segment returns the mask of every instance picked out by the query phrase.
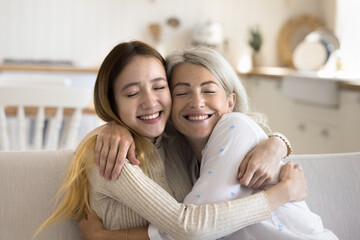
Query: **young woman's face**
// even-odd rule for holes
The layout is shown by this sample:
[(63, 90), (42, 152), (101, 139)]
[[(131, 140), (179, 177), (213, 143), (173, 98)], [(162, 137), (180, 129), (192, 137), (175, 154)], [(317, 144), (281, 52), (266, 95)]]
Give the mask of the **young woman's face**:
[(171, 98), (169, 89), (164, 68), (160, 61), (152, 57), (138, 55), (134, 57), (117, 77), (114, 84), (114, 94), (119, 118), (130, 128), (142, 136), (152, 139), (162, 134), (171, 111)]
[(202, 140), (209, 137), (219, 118), (224, 114), (232, 111), (235, 101), (235, 95), (227, 96), (225, 90), (213, 74), (205, 67), (193, 64), (186, 63), (179, 66), (173, 71), (171, 81), (172, 96), (173, 102), (171, 117), (174, 125), (177, 129), (179, 131), (189, 138)]

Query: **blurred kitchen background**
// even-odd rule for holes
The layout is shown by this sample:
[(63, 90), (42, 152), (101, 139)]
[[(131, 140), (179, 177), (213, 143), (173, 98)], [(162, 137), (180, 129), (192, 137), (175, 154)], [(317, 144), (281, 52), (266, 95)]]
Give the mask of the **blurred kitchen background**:
[[(359, 16), (360, 2), (352, 0), (151, 0), (0, 0), (0, 76), (12, 76), (47, 75), (63, 76), (71, 81), (71, 87), (92, 90), (98, 68), (106, 54), (119, 42), (135, 39), (144, 41), (154, 46), (165, 56), (173, 50), (195, 44), (205, 44), (213, 47), (223, 54), (238, 72), (247, 89), (254, 109), (268, 115), (270, 128), (286, 135), (290, 140), (296, 153), (326, 153), (360, 151), (360, 70), (360, 45)], [(94, 114), (91, 104), (83, 110), (83, 116), (80, 126), (78, 139), (99, 123)], [(8, 136), (15, 135), (14, 131), (7, 125)], [(8, 105), (6, 111), (10, 115), (16, 115)]]

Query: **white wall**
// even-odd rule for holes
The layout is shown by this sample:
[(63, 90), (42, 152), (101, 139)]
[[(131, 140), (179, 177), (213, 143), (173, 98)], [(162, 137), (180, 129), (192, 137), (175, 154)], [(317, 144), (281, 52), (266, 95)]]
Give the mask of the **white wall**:
[(360, 77), (360, 72), (359, 68), (360, 62), (360, 33), (359, 29), (360, 17), (359, 12), (360, 6), (360, 2), (357, 0), (337, 0), (336, 5), (337, 13), (337, 17), (335, 25), (335, 31), (338, 36), (341, 43), (340, 56), (342, 60), (342, 68), (351, 76), (355, 76), (358, 80)]
[(335, 31), (337, 14), (337, 2), (343, 0), (318, 0), (320, 5), (320, 16), (323, 20), (328, 28), (334, 31)]
[[(223, 24), (225, 37), (229, 43), (225, 56), (235, 65), (242, 55), (249, 52), (247, 44), (247, 31), (250, 26), (259, 25), (264, 34), (263, 57), (263, 64), (267, 66), (278, 66), (276, 40), (280, 29), (287, 19), (298, 14), (307, 13), (315, 14), (324, 19), (327, 24), (333, 24), (331, 13), (323, 11), (321, 6), (329, 1), (312, 0), (153, 0), (0, 0), (0, 61), (4, 58), (21, 58), (61, 60), (65, 59), (72, 60), (79, 64), (94, 65), (100, 64), (104, 57), (113, 46), (122, 40), (137, 39), (151, 43), (151, 39), (148, 29), (148, 24), (153, 22), (161, 24), (163, 30), (162, 43), (166, 53), (175, 48), (184, 46), (189, 42), (194, 25), (208, 21), (216, 21)], [(170, 17), (177, 17), (180, 21), (180, 26), (175, 29), (166, 25), (166, 20)]]

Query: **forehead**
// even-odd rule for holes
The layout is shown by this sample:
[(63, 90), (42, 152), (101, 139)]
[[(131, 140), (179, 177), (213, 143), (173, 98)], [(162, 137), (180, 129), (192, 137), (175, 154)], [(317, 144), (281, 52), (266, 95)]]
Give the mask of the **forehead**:
[(212, 74), (210, 70), (203, 66), (189, 63), (185, 63), (180, 65), (175, 68), (172, 74), (171, 79), (171, 85), (173, 86), (178, 83), (181, 82), (190, 83), (200, 83), (206, 81), (213, 81), (217, 83), (219, 83), (218, 79)]
[(115, 83), (117, 85), (124, 85), (130, 82), (139, 82), (150, 81), (156, 78), (166, 78), (164, 66), (162, 64), (157, 58), (149, 56), (137, 55), (132, 58), (116, 78)]

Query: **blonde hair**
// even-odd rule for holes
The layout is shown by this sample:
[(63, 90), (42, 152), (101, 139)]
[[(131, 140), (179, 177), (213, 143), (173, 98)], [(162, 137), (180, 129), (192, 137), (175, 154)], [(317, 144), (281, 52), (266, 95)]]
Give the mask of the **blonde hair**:
[[(137, 158), (140, 162), (140, 167), (145, 173), (149, 166), (154, 153), (154, 148), (152, 144), (144, 138), (124, 124), (118, 116), (116, 102), (115, 102), (113, 85), (117, 77), (134, 56), (140, 55), (145, 56), (152, 57), (160, 61), (165, 69), (165, 62), (162, 56), (152, 47), (140, 41), (132, 41), (119, 44), (113, 48), (104, 60), (99, 70), (95, 84), (94, 91), (94, 104), (97, 115), (106, 122), (114, 121), (126, 128), (132, 133), (136, 147)], [(58, 206), (54, 212), (39, 228), (34, 235), (35, 236), (46, 227), (57, 222), (69, 217), (73, 219), (78, 219), (84, 217), (84, 206), (90, 209), (88, 193), (89, 193), (87, 170), (91, 167), (94, 162), (94, 152), (97, 135), (87, 140), (77, 151), (70, 165), (64, 182), (56, 196)]]
[(88, 193), (89, 192), (88, 185), (87, 169), (91, 167), (94, 162), (94, 150), (97, 136), (93, 136), (84, 143), (76, 152), (73, 160), (70, 162), (64, 182), (57, 193), (55, 198), (58, 206), (54, 212), (38, 229), (34, 235), (34, 237), (42, 230), (46, 227), (64, 219), (68, 217), (72, 219), (78, 219), (84, 217), (84, 207), (90, 208)]

